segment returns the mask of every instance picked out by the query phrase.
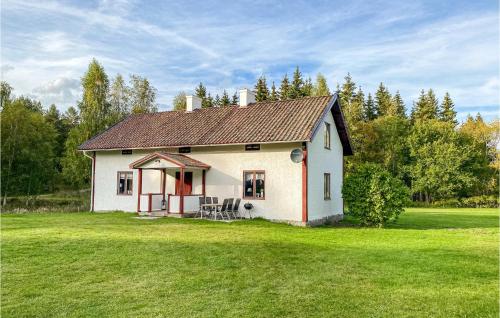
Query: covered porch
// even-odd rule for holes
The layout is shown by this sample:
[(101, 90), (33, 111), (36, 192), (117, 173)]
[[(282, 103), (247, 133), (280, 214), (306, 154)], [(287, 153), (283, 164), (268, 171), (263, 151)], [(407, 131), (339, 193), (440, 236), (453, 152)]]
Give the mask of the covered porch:
[[(195, 213), (199, 210), (199, 198), (205, 196), (206, 171), (211, 167), (199, 161), (182, 154), (162, 152), (157, 152), (146, 156), (130, 164), (130, 168), (138, 171), (137, 214), (147, 213), (148, 215), (173, 216), (184, 217), (189, 216)], [(158, 187), (158, 192), (143, 192), (143, 173), (146, 171), (157, 171), (160, 175), (160, 183)]]

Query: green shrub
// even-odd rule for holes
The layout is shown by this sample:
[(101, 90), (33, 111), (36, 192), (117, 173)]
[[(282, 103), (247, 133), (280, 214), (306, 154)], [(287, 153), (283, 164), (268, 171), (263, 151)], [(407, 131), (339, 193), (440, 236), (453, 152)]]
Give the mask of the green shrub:
[(343, 197), (348, 207), (347, 213), (355, 217), (359, 218), (362, 225), (375, 225), (381, 227), (391, 220), (396, 220), (403, 209), (409, 198), (409, 190), (399, 179), (395, 178), (387, 171), (378, 165), (370, 164), (363, 164), (345, 178), (343, 189)]
[(439, 207), (458, 208), (498, 208), (500, 205), (500, 199), (496, 196), (488, 196), (485, 195), (481, 196), (477, 196), (466, 198), (456, 198), (436, 201), (431, 204), (431, 206)]

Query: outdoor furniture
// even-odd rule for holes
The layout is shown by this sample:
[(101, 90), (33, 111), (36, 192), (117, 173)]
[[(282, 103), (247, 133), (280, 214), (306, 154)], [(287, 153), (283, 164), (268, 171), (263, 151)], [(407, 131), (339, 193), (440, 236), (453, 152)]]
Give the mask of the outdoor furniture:
[(225, 213), (227, 218), (229, 219), (231, 218), (230, 215), (232, 213), (233, 207), (233, 203), (234, 199), (233, 198), (229, 198), (227, 202), (227, 205), (225, 210), (223, 210), (224, 208), (224, 206), (222, 207), (221, 212)]
[(198, 215), (199, 214), (200, 214), (200, 218), (203, 218), (204, 207), (202, 206), (204, 205), (206, 201), (205, 202), (205, 197), (200, 196), (199, 199), (199, 209), (195, 215), (194, 217), (196, 218)]
[[(214, 220), (216, 220), (219, 214), (221, 217), (221, 219), (224, 219), (224, 215), (226, 212), (227, 211), (228, 199), (224, 199), (222, 204), (214, 204), (210, 205), (214, 208), (215, 208), (214, 216)], [(220, 206), (220, 210), (219, 208)]]
[(253, 210), (253, 205), (250, 203), (248, 202), (244, 204), (244, 207), (246, 211), (247, 211), (249, 216), (252, 219), (253, 218), (251, 212), (252, 208)]
[[(210, 211), (208, 217), (214, 216), (214, 220), (218, 219), (217, 218), (217, 213), (220, 213), (218, 209), (222, 207), (222, 204), (214, 203), (206, 203), (202, 205), (202, 206), (205, 211)], [(212, 211), (214, 211), (213, 215), (212, 212)]]
[(232, 208), (231, 213), (234, 217), (235, 218), (241, 218), (241, 216), (239, 214), (239, 207), (241, 199), (239, 198), (237, 198), (235, 202), (233, 207)]

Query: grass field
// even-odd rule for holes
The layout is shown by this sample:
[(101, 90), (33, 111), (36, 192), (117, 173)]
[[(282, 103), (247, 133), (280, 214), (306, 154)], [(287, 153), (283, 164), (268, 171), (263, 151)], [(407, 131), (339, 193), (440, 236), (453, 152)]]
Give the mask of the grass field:
[(398, 222), (383, 229), (346, 226), (315, 228), (300, 228), (257, 220), (228, 223), (183, 219), (138, 220), (127, 214), (58, 213), (11, 215), (2, 216), (2, 286), (1, 313), (3, 317), (300, 317), (498, 317), (499, 214), (497, 209), (409, 209)]

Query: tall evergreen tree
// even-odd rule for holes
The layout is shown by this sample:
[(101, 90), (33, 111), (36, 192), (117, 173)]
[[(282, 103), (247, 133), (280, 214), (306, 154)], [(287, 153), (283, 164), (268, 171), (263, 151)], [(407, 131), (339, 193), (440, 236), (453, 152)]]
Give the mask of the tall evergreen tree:
[(373, 99), (371, 93), (369, 93), (366, 101), (364, 105), (364, 117), (366, 121), (370, 121), (374, 120), (377, 116), (375, 108), (375, 104)]
[(282, 80), (280, 88), (280, 100), (285, 100), (289, 99), (290, 93), (291, 88), (290, 85), (287, 74), (285, 74)]
[(349, 125), (353, 125), (352, 118), (356, 116), (351, 113), (356, 111), (352, 109), (353, 100), (355, 95), (356, 89), (356, 85), (353, 81), (349, 72), (344, 78), (344, 82), (340, 88), (338, 86), (337, 88), (340, 100), (340, 104), (343, 110)]
[(350, 127), (355, 126), (357, 126), (364, 118), (364, 105), (365, 101), (364, 94), (361, 87), (359, 87), (358, 90), (352, 100), (348, 120), (349, 123), (350, 121)]
[(211, 103), (207, 100), (207, 91), (205, 86), (204, 86), (201, 81), (198, 86), (195, 89), (195, 96), (196, 96), (202, 99), (202, 108), (204, 108), (211, 107)]
[(312, 95), (315, 96), (326, 96), (330, 95), (330, 90), (329, 90), (326, 78), (320, 73), (318, 73), (316, 77), (316, 81), (313, 90)]
[(398, 90), (394, 96), (393, 96), (391, 105), (388, 111), (388, 115), (397, 116), (402, 118), (406, 118), (406, 108), (403, 100)]
[(269, 97), (269, 89), (268, 89), (265, 76), (261, 76), (257, 81), (256, 86), (255, 84), (256, 100), (257, 102), (266, 101)]
[(439, 119), (443, 121), (452, 123), (455, 127), (458, 123), (456, 117), (456, 112), (454, 109), (454, 104), (448, 92), (446, 92), (442, 102), (441, 105), (439, 113)]
[(314, 87), (312, 81), (313, 80), (309, 77), (304, 83), (302, 90), (302, 96), (313, 96), (313, 91)]
[[(204, 108), (208, 107), (212, 107), (216, 106), (214, 104), (214, 100), (210, 93), (208, 93), (206, 100), (206, 107)], [(203, 103), (202, 106), (203, 108)]]
[(299, 98), (303, 96), (303, 91), (304, 81), (301, 73), (298, 66), (297, 66), (294, 72), (292, 81), (288, 96), (290, 99), (294, 99)]
[(216, 95), (213, 102), (213, 106), (216, 107), (220, 107), (221, 105), (221, 100), (219, 95), (217, 93)]
[(269, 98), (270, 101), (277, 101), (279, 98), (279, 94), (276, 89), (276, 87), (274, 82), (273, 80), (271, 90)]
[(238, 105), (239, 101), (239, 98), (238, 93), (236, 90), (232, 96), (231, 103), (231, 105)]
[(438, 102), (431, 88), (426, 94), (424, 90), (422, 90), (418, 100), (414, 104), (412, 111), (411, 117), (412, 121), (434, 119), (436, 119), (438, 115)]
[(226, 90), (223, 90), (223, 94), (220, 100), (220, 104), (222, 107), (229, 106), (231, 103), (229, 96)]
[(71, 129), (77, 126), (80, 122), (80, 117), (76, 108), (72, 106), (70, 106), (63, 115), (62, 117), (65, 122), (65, 125), (70, 129)]
[(60, 160), (64, 153), (65, 142), (69, 131), (69, 128), (66, 121), (62, 117), (54, 104), (52, 104), (49, 108), (45, 115), (45, 121), (49, 124), (54, 128), (56, 141), (54, 149), (55, 161), (55, 166), (57, 171), (61, 172), (62, 168), (61, 167)]
[(392, 106), (392, 99), (391, 95), (388, 90), (384, 85), (382, 82), (381, 82), (375, 95), (375, 106), (377, 114), (377, 116), (384, 116), (388, 114), (390, 109)]

